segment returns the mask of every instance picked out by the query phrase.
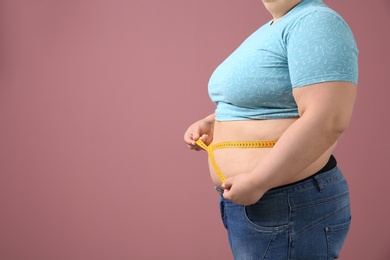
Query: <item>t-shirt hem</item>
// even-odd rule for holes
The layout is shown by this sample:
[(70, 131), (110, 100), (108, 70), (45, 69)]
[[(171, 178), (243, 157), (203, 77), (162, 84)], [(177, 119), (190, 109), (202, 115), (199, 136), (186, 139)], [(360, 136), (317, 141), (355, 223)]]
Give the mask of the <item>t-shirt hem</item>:
[(332, 82), (338, 82), (336, 81), (345, 82), (349, 82), (353, 83), (357, 85), (358, 83), (358, 79), (353, 77), (349, 75), (343, 76), (339, 74), (335, 75), (329, 75), (318, 77), (314, 77), (309, 79), (305, 79), (305, 81), (299, 81), (293, 84), (292, 87), (293, 88), (298, 88), (321, 83)]

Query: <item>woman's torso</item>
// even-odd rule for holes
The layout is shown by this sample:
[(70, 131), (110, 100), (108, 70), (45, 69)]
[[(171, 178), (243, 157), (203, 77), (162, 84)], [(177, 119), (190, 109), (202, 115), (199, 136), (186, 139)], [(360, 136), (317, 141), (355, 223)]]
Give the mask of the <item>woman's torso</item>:
[[(290, 119), (264, 120), (230, 121), (215, 121), (213, 141), (214, 144), (221, 142), (232, 141), (277, 141), (288, 128), (292, 124), (297, 120), (295, 117)], [(224, 149), (218, 149), (213, 152), (217, 164), (223, 174), (227, 178), (240, 174), (249, 173), (265, 159), (272, 148), (228, 148)], [(334, 145), (303, 171), (296, 175), (291, 179), (282, 184), (283, 185), (295, 182), (305, 178), (320, 170), (327, 162), (336, 145)], [(216, 186), (221, 187), (221, 182), (210, 163), (209, 164), (211, 178)]]
[[(215, 121), (213, 143), (228, 141), (277, 141), (289, 127), (299, 116), (298, 108), (293, 95), (293, 89), (322, 82), (333, 81), (347, 81), (357, 83), (357, 47), (352, 33), (343, 19), (320, 0), (301, 2), (275, 24), (267, 23), (252, 34), (214, 71), (209, 83), (209, 93), (212, 100), (217, 106), (215, 113), (217, 121)], [(223, 174), (228, 177), (243, 173), (249, 173), (265, 159), (272, 148), (229, 148), (215, 150), (214, 154), (216, 162)], [(327, 162), (335, 146), (334, 145), (307, 168), (282, 185), (294, 182), (307, 177), (320, 170)], [(212, 179), (218, 187), (222, 184), (210, 166)], [(312, 36), (308, 41), (307, 34)]]

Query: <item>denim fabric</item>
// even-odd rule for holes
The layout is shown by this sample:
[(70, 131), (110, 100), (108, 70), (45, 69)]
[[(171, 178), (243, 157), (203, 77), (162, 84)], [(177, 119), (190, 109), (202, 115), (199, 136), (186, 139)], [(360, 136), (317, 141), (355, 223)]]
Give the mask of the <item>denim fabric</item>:
[(300, 182), (270, 190), (254, 205), (246, 206), (238, 205), (221, 197), (220, 204), (221, 215), (224, 225), (228, 232), (228, 238), (235, 260), (259, 260), (263, 259), (282, 260), (317, 260), (338, 258), (339, 252), (346, 238), (351, 221), (349, 195), (347, 183), (338, 167)]

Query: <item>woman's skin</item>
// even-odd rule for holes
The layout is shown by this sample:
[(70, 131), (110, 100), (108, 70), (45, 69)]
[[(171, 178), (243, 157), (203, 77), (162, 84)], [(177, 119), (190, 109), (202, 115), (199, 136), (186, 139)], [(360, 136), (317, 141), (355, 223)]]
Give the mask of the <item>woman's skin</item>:
[[(215, 158), (219, 167), (227, 179), (223, 184), (215, 174), (214, 170), (210, 167), (211, 178), (216, 185), (224, 189), (223, 197), (238, 204), (247, 205), (256, 203), (269, 189), (301, 180), (313, 174), (322, 168), (327, 162), (336, 145), (338, 138), (346, 129), (350, 121), (356, 95), (356, 85), (349, 82), (335, 81), (315, 84), (293, 89), (293, 95), (298, 106), (299, 118), (271, 120), (216, 121), (214, 113), (196, 122), (189, 127), (185, 134), (184, 139), (190, 149), (201, 150), (194, 142), (200, 138), (207, 144), (228, 141), (247, 141), (278, 140), (274, 148), (255, 148), (247, 149), (239, 148), (219, 149), (214, 152)], [(301, 1), (297, 0), (263, 0), (264, 5), (274, 18), (274, 23)]]
[(301, 2), (301, 0), (263, 0), (263, 3), (265, 7), (270, 13), (273, 17), (273, 21), (275, 22), (281, 18), (282, 17), (295, 6)]

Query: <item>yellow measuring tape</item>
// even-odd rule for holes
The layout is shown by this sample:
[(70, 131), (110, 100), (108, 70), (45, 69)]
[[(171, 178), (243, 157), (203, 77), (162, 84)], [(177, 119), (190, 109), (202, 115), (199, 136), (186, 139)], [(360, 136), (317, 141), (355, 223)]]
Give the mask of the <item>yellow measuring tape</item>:
[(195, 143), (203, 149), (207, 151), (210, 161), (217, 175), (222, 182), (222, 183), (225, 182), (226, 178), (221, 171), (218, 166), (215, 160), (213, 152), (214, 150), (228, 148), (271, 148), (275, 145), (276, 141), (241, 141), (227, 142), (223, 142), (215, 144), (211, 144), (208, 146), (202, 141), (199, 138)]

